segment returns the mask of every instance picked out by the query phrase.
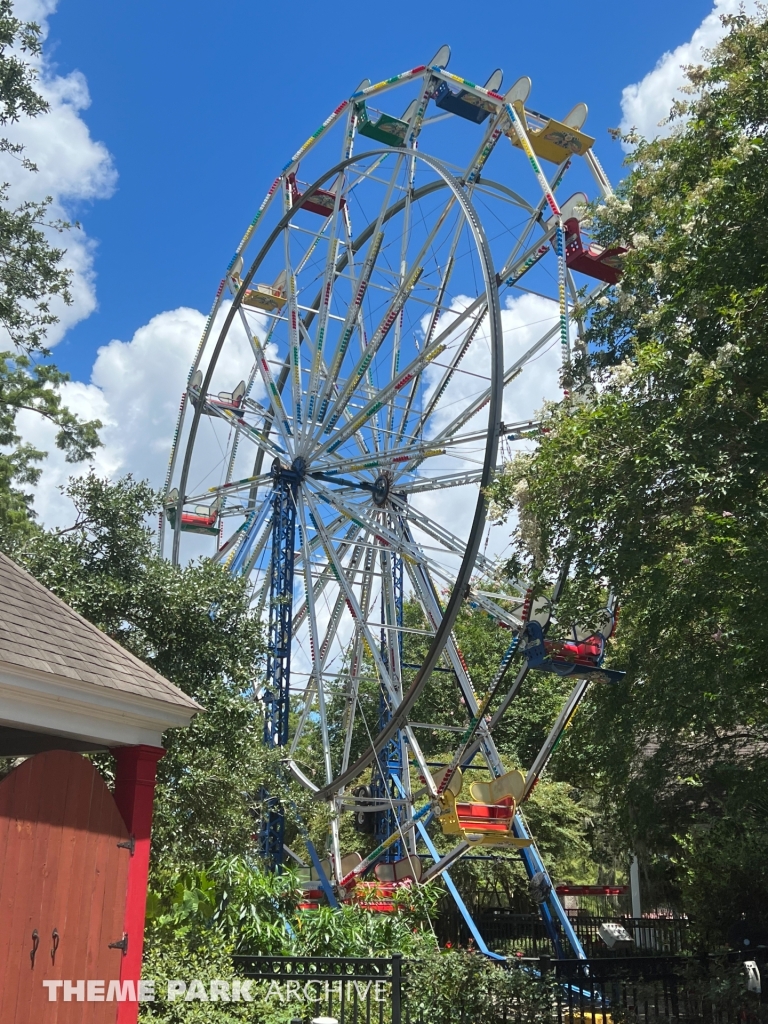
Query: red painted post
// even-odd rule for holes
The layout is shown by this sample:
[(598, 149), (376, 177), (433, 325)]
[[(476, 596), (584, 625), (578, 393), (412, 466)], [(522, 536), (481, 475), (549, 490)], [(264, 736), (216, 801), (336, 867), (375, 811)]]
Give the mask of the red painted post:
[[(124, 927), (124, 932), (128, 937), (127, 951), (122, 960), (121, 982), (132, 981), (137, 988), (141, 973), (148, 878), (151, 828), (157, 763), (165, 754), (164, 749), (145, 745), (113, 748), (117, 764), (114, 795), (115, 801), (135, 844), (129, 867)], [(119, 1002), (117, 1024), (137, 1024), (139, 1002)]]

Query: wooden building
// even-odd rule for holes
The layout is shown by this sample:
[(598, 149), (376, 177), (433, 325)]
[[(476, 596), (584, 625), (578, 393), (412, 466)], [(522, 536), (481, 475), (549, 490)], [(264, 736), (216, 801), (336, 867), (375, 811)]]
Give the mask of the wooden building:
[[(5, 1024), (135, 1024), (139, 1004), (130, 997), (140, 978), (153, 800), (157, 763), (163, 755), (162, 734), (170, 728), (187, 726), (201, 706), (78, 614), (5, 556), (0, 555), (0, 757), (16, 759), (14, 768), (0, 780), (0, 1020)], [(111, 792), (83, 752), (112, 750), (116, 761), (115, 792)]]

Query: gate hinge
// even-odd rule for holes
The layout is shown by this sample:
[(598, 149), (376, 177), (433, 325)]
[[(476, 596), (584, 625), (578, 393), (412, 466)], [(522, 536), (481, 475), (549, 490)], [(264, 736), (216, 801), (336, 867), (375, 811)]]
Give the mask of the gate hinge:
[(131, 835), (127, 841), (122, 841), (117, 843), (117, 848), (124, 848), (129, 850), (131, 857), (134, 856), (135, 850), (135, 836)]
[(123, 957), (127, 955), (128, 947), (128, 933), (123, 933), (122, 939), (108, 945), (108, 948), (113, 949), (121, 949)]

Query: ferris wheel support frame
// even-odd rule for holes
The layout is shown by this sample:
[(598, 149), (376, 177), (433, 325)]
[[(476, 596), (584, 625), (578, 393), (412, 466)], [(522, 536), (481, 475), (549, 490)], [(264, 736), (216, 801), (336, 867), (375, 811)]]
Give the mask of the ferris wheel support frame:
[[(416, 152), (413, 143), (424, 114), (425, 101), (429, 99), (428, 86), (434, 80), (450, 81), (460, 84), (478, 98), (484, 97), (495, 101), (497, 112), (493, 120), (494, 128), (492, 141), (488, 143), (488, 153), (501, 133), (500, 125), (502, 117), (506, 115), (509, 125), (513, 130), (512, 134), (516, 135), (519, 144), (532, 165), (543, 191), (544, 196), (540, 206), (540, 215), (547, 204), (554, 215), (554, 226), (543, 239), (539, 238), (533, 251), (526, 251), (516, 262), (517, 249), (510, 257), (501, 274), (496, 275), (496, 283), (511, 286), (550, 248), (550, 242), (554, 242), (554, 246), (558, 259), (558, 286), (560, 310), (560, 324), (534, 347), (541, 347), (550, 336), (559, 330), (563, 356), (563, 365), (566, 370), (570, 361), (568, 307), (566, 288), (574, 292), (574, 285), (565, 267), (563, 219), (553, 194), (571, 159), (558, 168), (558, 172), (553, 183), (549, 184), (542, 173), (538, 160), (531, 147), (527, 132), (527, 126), (523, 115), (518, 117), (517, 112), (502, 96), (451, 74), (440, 64), (433, 65), (422, 65), (387, 80), (357, 91), (349, 100), (344, 100), (332, 113), (321, 126), (293, 156), (275, 181), (259, 211), (247, 231), (227, 271), (227, 278), (238, 257), (251, 237), (266, 207), (282, 185), (282, 190), (287, 196), (289, 191), (288, 176), (291, 170), (296, 170), (301, 157), (312, 148), (322, 134), (340, 119), (346, 109), (349, 115), (349, 124), (347, 133), (349, 141), (345, 154), (346, 159), (328, 172), (312, 186), (308, 187), (303, 195), (299, 197), (294, 206), (289, 196), (287, 200), (287, 212), (258, 255), (244, 281), (240, 282), (238, 269), (233, 272), (238, 283), (238, 288), (233, 290), (235, 296), (234, 301), (218, 340), (214, 348), (212, 358), (204, 381), (199, 389), (202, 401), (198, 403), (194, 402), (195, 410), (189, 436), (179, 488), (174, 527), (173, 548), (173, 558), (178, 561), (181, 520), (192, 449), (204, 402), (204, 395), (208, 392), (212, 375), (219, 357), (222, 345), (235, 316), (238, 312), (242, 317), (240, 306), (245, 289), (252, 280), (258, 264), (271, 246), (273, 240), (289, 222), (295, 210), (311, 200), (315, 191), (330, 178), (341, 173), (346, 166), (356, 160), (362, 160), (377, 153), (386, 154), (393, 153), (391, 149), (371, 151), (356, 157), (351, 156), (351, 143), (354, 133), (356, 113), (351, 105), (358, 99), (371, 98), (375, 95), (386, 92), (409, 79), (424, 75), (424, 84), (421, 88), (418, 108), (412, 117), (405, 115), (406, 119), (410, 117), (407, 141), (409, 146), (400, 153), (400, 159), (405, 158), (413, 168), (418, 158), (423, 159), (441, 174), (444, 172), (439, 163)], [(287, 743), (290, 675), (290, 648), (294, 623), (291, 617), (291, 604), (293, 596), (295, 535), (297, 526), (305, 532), (306, 526), (302, 527), (304, 506), (298, 507), (297, 493), (304, 476), (303, 468), (294, 473), (294, 467), (286, 468), (280, 467), (278, 461), (278, 472), (274, 481), (271, 505), (272, 511), (272, 544), (273, 556), (269, 576), (269, 592), (270, 602), (269, 623), (270, 646), (268, 659), (267, 682), (263, 692), (265, 708), (265, 741), (274, 746), (283, 746)], [(416, 695), (412, 692), (415, 684), (421, 679), (425, 683), (431, 671), (425, 664), (418, 673), (407, 695), (398, 694), (402, 697), (405, 696), (408, 706), (398, 713), (398, 720), (395, 720), (395, 714), (390, 715), (387, 705), (388, 694), (391, 701), (393, 695), (391, 689), (385, 694), (380, 710), (379, 733), (371, 744), (367, 763), (375, 759), (374, 772), (378, 771), (385, 786), (389, 785), (388, 798), (396, 792), (403, 794), (404, 799), (395, 801), (389, 799), (391, 809), (376, 812), (383, 828), (376, 831), (392, 830), (393, 824), (400, 835), (389, 835), (365, 861), (371, 863), (385, 853), (394, 849), (393, 842), (397, 842), (406, 832), (409, 837), (408, 845), (415, 852), (415, 825), (419, 833), (423, 832), (428, 841), (428, 836), (423, 828), (425, 821), (424, 814), (427, 808), (421, 808), (419, 812), (414, 814), (413, 807), (413, 799), (409, 793), (404, 794), (402, 784), (395, 758), (390, 756), (390, 752), (398, 748), (400, 752), (400, 773), (403, 765), (409, 763), (403, 737), (410, 734), (407, 721), (407, 712), (412, 705)], [(466, 748), (461, 759), (468, 755), (470, 760), (481, 747), (485, 758), (494, 774), (498, 774), (498, 756), (491, 735), (493, 726), (503, 712), (503, 708), (508, 707), (522, 680), (526, 673), (526, 667), (524, 666), (515, 681), (510, 692), (502, 701), (502, 707), (498, 709), (490, 723), (490, 727), (486, 726), (482, 712), (486, 709), (481, 707), (481, 713), (470, 727), (472, 731), (466, 736)], [(457, 657), (463, 662), (461, 655), (449, 633), (452, 623), (443, 629), (447, 612), (455, 610), (466, 595), (464, 585), (460, 586), (458, 577), (445, 610), (440, 609), (440, 623), (434, 623), (437, 627), (432, 646), (428, 654), (428, 661), (436, 648), (438, 652), (432, 661), (433, 668), (443, 649), (451, 662), (455, 662)], [(542, 916), (559, 957), (564, 954), (558, 935), (555, 918), (557, 918), (577, 955), (584, 955), (573, 930), (556, 897), (551, 895), (549, 903), (553, 898), (558, 907), (542, 906)], [(309, 339), (307, 328), (313, 317), (319, 314), (322, 322), (324, 312), (319, 295), (307, 310), (300, 323), (296, 323), (291, 338), (291, 351), (297, 353), (299, 346)], [(267, 826), (273, 832), (266, 837), (267, 846), (273, 850), (278, 848), (278, 857), (282, 860), (284, 818), (271, 806), (272, 800), (265, 791), (264, 796), (269, 806)], [(296, 391), (297, 381), (296, 372), (298, 363), (297, 358), (292, 362), (287, 358), (277, 386), (277, 391), (282, 394), (282, 386), (288, 378), (292, 377), (294, 408), (299, 410), (299, 423), (301, 423), (302, 394)], [(251, 539), (250, 534), (253, 524), (250, 519), (241, 529), (245, 540), (241, 541), (239, 550), (235, 550), (237, 543), (225, 562), (231, 571), (238, 571), (239, 563), (243, 562)], [(481, 474), (474, 473), (483, 479), (478, 481), (483, 485), (487, 472), (489, 449), (497, 447), (499, 433), (504, 433), (504, 425), (499, 423), (498, 414), (494, 415), (492, 410), (489, 416), (490, 428), (488, 432), (489, 437), (495, 431), (494, 443), (486, 447), (486, 457)], [(587, 164), (604, 196), (610, 193), (610, 186), (596, 157), (590, 151), (586, 154)], [(504, 372), (502, 364), (500, 373), (496, 373), (496, 353), (494, 349), (493, 354), (494, 369), (492, 373), (492, 387), (487, 391), (493, 405), (494, 393), (503, 391), (503, 386), (516, 374), (512, 371)], [(382, 218), (388, 219), (401, 204), (410, 205), (417, 196), (418, 190), (410, 189), (405, 198), (387, 209), (387, 203), (375, 225), (368, 225), (372, 232), (380, 227)], [(548, 737), (549, 750), (543, 750), (529, 773), (529, 781), (534, 773), (534, 767), (540, 771), (543, 764), (538, 763), (543, 759), (545, 763), (557, 741), (555, 737), (562, 732), (560, 718)], [(333, 785), (326, 786), (325, 790), (318, 790), (316, 786), (311, 787), (319, 798), (328, 796), (332, 789), (344, 784), (347, 776), (360, 771), (363, 760), (362, 758), (345, 773), (333, 780)], [(542, 871), (546, 873), (537, 851), (532, 846), (531, 851), (521, 850), (529, 876)], [(476, 530), (482, 502), (478, 502), (470, 534), (470, 541), (462, 566), (462, 570), (474, 560), (467, 558), (469, 551), (469, 546), (474, 542), (476, 533), (475, 556), (479, 547), (482, 522), (480, 524), (480, 530)], [(319, 379), (319, 347), (318, 354), (311, 368), (310, 386), (307, 395), (307, 400), (311, 402), (311, 395), (318, 397)], [(495, 302), (497, 323), (499, 316), (499, 300), (497, 290), (486, 281), (486, 313), (494, 313), (493, 306)], [(220, 305), (221, 292), (220, 288), (199, 349), (195, 359), (194, 370), (202, 354), (202, 350), (210, 334), (213, 323), (213, 317)], [(470, 194), (487, 152), (483, 151), (476, 167), (457, 184), (468, 185)], [(500, 686), (504, 674), (509, 666), (515, 645), (514, 641), (504, 658), (495, 682)], [(297, 304), (295, 280), (292, 276), (289, 282), (289, 296), (291, 313), (296, 320)], [(282, 430), (283, 424), (279, 423), (279, 413), (275, 410), (276, 415), (268, 412), (264, 428), (268, 434), (270, 425), (274, 422), (278, 429)], [(343, 256), (339, 263), (333, 258), (326, 266), (326, 277), (340, 273), (340, 265), (344, 260)], [(519, 814), (515, 819), (515, 834), (521, 837), (527, 838), (527, 830), (522, 818)], [(424, 585), (430, 592), (430, 596), (439, 604), (430, 573), (425, 571)], [(342, 440), (350, 438), (354, 431), (354, 425), (346, 424), (342, 422), (340, 428)], [(400, 824), (401, 810), (395, 811), (395, 803), (404, 809), (407, 807), (409, 818), (404, 830)], [(430, 184), (429, 189), (444, 187), (454, 188), (444, 175), (445, 180)], [(255, 490), (269, 481), (260, 478), (258, 483), (252, 486), (253, 498), (252, 504), (255, 508)], [(382, 642), (381, 661), (392, 657), (392, 652), (385, 651), (383, 641), (384, 631), (382, 628)], [(442, 865), (435, 863), (435, 870), (429, 869), (431, 874), (444, 873), (448, 863)], [(340, 201), (340, 190), (335, 190), (334, 215), (338, 213)], [(325, 444), (326, 454), (330, 454), (337, 445), (332, 438)], [(179, 425), (177, 435), (179, 434), (185, 406), (185, 400), (190, 393), (188, 388), (183, 399)], [(432, 332), (436, 324), (436, 318), (434, 316), (428, 332), (426, 345), (431, 340)], [(327, 473), (307, 473), (307, 477), (317, 477), (328, 480)], [(479, 936), (478, 946), (488, 955), (494, 956), (487, 948)], [(395, 332), (395, 364), (399, 341), (399, 325)], [(469, 689), (473, 698), (472, 684), (466, 671), (464, 683)], [(419, 360), (415, 360), (413, 368), (415, 373), (421, 372), (422, 367)], [(350, 240), (347, 247), (349, 252), (354, 253), (359, 250)], [(174, 448), (172, 452), (172, 463), (169, 472), (169, 479), (175, 459), (175, 446), (176, 438), (174, 438)], [(311, 406), (308, 412), (307, 430), (312, 422)], [(257, 543), (262, 544), (264, 537), (270, 536), (266, 530)], [(482, 226), (477, 219), (476, 225), (482, 236)], [(264, 448), (260, 448), (259, 461), (263, 458)], [(279, 395), (277, 395), (277, 409), (281, 406)], [(263, 588), (261, 603), (268, 589)], [(402, 612), (397, 624), (402, 627)], [(382, 611), (382, 624), (386, 621), (384, 611)], [(483, 295), (476, 300), (476, 304), (483, 301)], [(438, 643), (443, 628), (442, 645)], [(401, 272), (401, 286), (405, 288), (406, 282), (402, 282), (402, 270)], [(285, 475), (283, 479), (279, 479), (281, 469)], [(301, 523), (297, 523), (297, 514), (301, 515)], [(334, 252), (335, 236), (330, 249)], [(499, 388), (498, 377), (504, 377)], [(294, 481), (287, 479), (291, 475), (296, 476)], [(234, 422), (234, 417), (226, 416), (226, 418)], [(464, 315), (469, 315), (472, 309), (468, 309)], [(161, 517), (161, 535), (164, 523)], [(354, 486), (361, 487), (366, 485), (358, 483)], [(457, 901), (460, 905), (460, 898), (456, 892)], [(480, 320), (478, 320), (475, 330), (479, 328)], [(402, 643), (402, 633), (399, 633), (400, 643)], [(304, 558), (308, 559), (308, 554), (305, 550)], [(586, 686), (579, 692), (582, 696)], [(541, 224), (541, 215), (536, 221)], [(457, 669), (457, 678), (462, 675)], [(468, 208), (473, 211), (471, 201)], [(434, 797), (434, 786), (432, 786), (432, 797)], [(260, 475), (255, 473), (251, 480)], [(344, 482), (337, 478), (336, 483)], [(472, 701), (467, 699), (467, 703), (471, 705)], [(391, 627), (392, 620), (390, 616), (389, 622)], [(250, 571), (251, 560), (247, 571)], [(361, 236), (360, 245), (364, 241)], [(345, 879), (339, 884), (344, 885)], [(279, 555), (276, 549), (279, 545)], [(496, 693), (496, 686), (492, 691)], [(513, 275), (507, 278), (508, 273)], [(526, 357), (520, 360), (521, 364)], [(224, 551), (219, 554), (223, 557)], [(308, 687), (307, 694), (311, 693)], [(409, 109), (413, 109), (413, 103)], [(234, 455), (231, 460), (233, 464)], [(405, 729), (406, 733), (401, 732)]]
[[(298, 475), (277, 465), (273, 468), (272, 523), (272, 548), (266, 681), (262, 699), (264, 710), (264, 742), (268, 747), (284, 746), (288, 743), (290, 669), (292, 634), (292, 612), (291, 601), (294, 583), (296, 518), (295, 491), (298, 485)], [(278, 801), (263, 786), (259, 797), (264, 812), (258, 838), (262, 858), (277, 869), (283, 863), (285, 823), (284, 812)]]

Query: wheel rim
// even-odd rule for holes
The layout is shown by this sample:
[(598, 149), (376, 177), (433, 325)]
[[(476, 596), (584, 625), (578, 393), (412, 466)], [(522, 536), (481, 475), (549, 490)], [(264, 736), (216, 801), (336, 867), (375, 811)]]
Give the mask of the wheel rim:
[[(302, 308), (300, 297), (307, 295), (307, 285), (301, 284), (295, 302), (291, 300), (299, 321), (295, 329), (299, 337), (285, 342), (288, 349), (300, 350), (297, 358), (285, 359), (277, 378), (260, 377), (255, 368), (246, 376), (249, 394), (260, 386), (267, 396), (272, 388), (276, 403), (266, 402), (267, 414), (263, 419), (279, 423), (281, 410), (288, 416), (279, 452), (265, 443), (257, 447), (246, 498), (228, 486), (217, 489), (226, 506), (221, 521), (243, 519), (240, 537), (232, 544), (225, 543), (216, 556), (232, 566), (250, 538), (252, 556), (244, 563), (244, 572), (253, 569), (257, 578), (254, 597), (263, 610), (268, 591), (257, 583), (266, 577), (266, 570), (258, 570), (267, 545), (268, 519), (264, 515), (264, 488), (270, 486), (264, 458), (284, 460), (284, 469), (293, 469), (300, 478), (299, 491), (304, 497), (297, 503), (303, 510), (297, 517), (300, 537), (311, 536), (306, 551), (300, 550), (298, 561), (310, 567), (303, 605), (298, 594), (294, 627), (310, 620), (308, 593), (312, 593), (312, 566), (315, 551), (324, 550), (329, 564), (333, 561), (326, 548), (341, 552), (343, 560), (335, 567), (343, 575), (356, 556), (361, 567), (358, 574), (371, 580), (376, 575), (376, 564), (382, 579), (388, 571), (384, 563), (396, 551), (405, 557), (405, 571), (411, 590), (426, 612), (437, 603), (437, 617), (431, 622), (433, 641), (422, 669), (404, 685), (402, 669), (394, 673), (375, 655), (377, 640), (370, 628), (357, 643), (357, 654), (350, 640), (350, 661), (362, 658), (360, 648), (367, 649), (377, 671), (384, 679), (389, 673), (393, 715), (385, 729), (372, 736), (373, 741), (366, 753), (351, 764), (347, 743), (339, 770), (326, 771), (326, 784), (316, 791), (320, 799), (335, 796), (374, 759), (374, 749), (381, 749), (405, 724), (411, 707), (447, 645), (450, 648), (450, 631), (475, 569), (482, 575), (490, 564), (477, 556), (485, 514), (482, 496), (476, 502), (469, 526), (458, 536), (418, 505), (424, 495), (446, 492), (449, 485), (459, 487), (483, 486), (489, 481), (496, 460), (503, 395), (519, 368), (525, 365), (550, 342), (552, 330), (527, 348), (517, 360), (503, 357), (498, 283), (516, 281), (541, 259), (542, 251), (552, 252), (540, 215), (543, 202), (537, 206), (526, 201), (516, 191), (481, 177), (473, 171), (459, 181), (436, 159), (409, 148), (404, 150), (376, 149), (360, 156), (350, 156), (356, 126), (351, 118), (344, 160), (323, 174), (311, 186), (303, 187), (302, 207), (318, 198), (318, 192), (336, 190), (348, 200), (351, 208), (351, 191), (345, 193), (342, 179), (350, 183), (355, 168), (366, 161), (381, 161), (379, 167), (399, 163), (407, 179), (410, 176), (407, 186), (399, 185), (402, 195), (380, 205), (378, 217), (370, 218), (353, 245), (348, 239), (344, 250), (351, 265), (361, 252), (369, 251), (374, 234), (383, 227), (391, 233), (392, 223), (410, 207), (415, 208), (442, 190), (448, 195), (448, 202), (460, 210), (476, 247), (476, 264), (482, 277), (482, 287), (461, 290), (470, 293), (465, 319), (454, 325), (455, 332), (446, 331), (441, 319), (451, 307), (451, 296), (446, 290), (439, 303), (439, 314), (432, 323), (425, 323), (422, 340), (427, 345), (434, 342), (436, 329), (452, 335), (461, 330), (466, 350), (460, 354), (461, 345), (451, 335), (445, 362), (440, 368), (437, 357), (418, 363), (417, 357), (405, 363), (396, 361), (394, 349), (385, 346), (377, 350), (377, 355), (388, 357), (399, 371), (415, 369), (414, 384), (388, 391), (382, 400), (382, 391), (386, 391), (379, 380), (366, 388), (366, 375), (360, 378), (360, 385), (349, 390), (347, 400), (358, 399), (357, 407), (347, 401), (359, 417), (361, 407), (380, 404), (385, 414), (394, 408), (398, 414), (404, 413), (403, 406), (397, 407), (395, 392), (416, 393), (421, 386), (426, 412), (412, 438), (404, 430), (400, 436), (401, 450), (383, 445), (386, 458), (375, 460), (378, 464), (360, 467), (365, 452), (355, 450), (356, 432), (339, 416), (330, 426), (330, 435), (318, 438), (318, 431), (312, 428), (325, 399), (329, 406), (315, 425), (325, 427), (335, 414), (328, 388), (322, 383), (334, 374), (318, 368), (311, 359), (307, 365), (302, 365), (301, 347), (317, 340), (318, 328), (314, 320), (323, 320), (322, 288), (308, 289), (313, 298)], [(228, 272), (229, 285), (236, 294), (213, 348), (201, 389), (207, 393), (233, 328), (244, 317), (242, 299), (247, 289), (263, 277), (273, 248), (300, 217), (308, 217), (301, 209), (288, 209), (290, 198), (284, 204), (286, 211), (266, 241), (241, 284), (233, 281), (231, 264)], [(514, 246), (499, 259), (502, 282), (497, 282), (491, 249), (470, 196), (485, 196), (511, 204), (523, 211), (526, 223), (519, 231)], [(487, 334), (489, 343), (487, 386), (478, 387), (474, 393), (463, 392), (464, 406), (457, 415), (444, 416), (442, 424), (435, 426), (456, 393), (455, 382), (463, 371), (459, 364), (477, 351), (476, 342)], [(186, 486), (192, 469), (194, 442), (204, 409), (199, 404), (192, 418), (179, 488), (182, 496), (190, 490)], [(296, 169), (296, 159), (307, 147), (303, 147), (272, 188), (245, 239), (250, 242), (254, 227), (271, 202), (289, 193), (288, 177)], [(230, 445), (224, 485), (231, 484), (238, 476), (239, 449), (246, 431), (237, 429)], [(372, 623), (374, 631), (381, 629), (381, 648), (392, 652), (397, 646), (398, 631), (382, 612), (376, 618), (382, 621)], [(463, 474), (457, 469), (472, 439), (482, 447), (482, 466), (466, 471), (466, 459)], [(194, 371), (198, 366), (208, 339), (216, 335), (214, 324), (222, 302), (221, 288), (194, 364)], [(315, 626), (312, 647), (321, 651), (326, 662), (330, 658), (328, 637)], [(440, 609), (435, 594), (438, 584), (451, 590), (446, 609)], [(346, 493), (330, 480), (316, 475), (340, 477), (344, 473), (352, 477)], [(394, 275), (402, 288), (414, 268), (415, 262), (405, 260), (405, 269)], [(402, 327), (408, 302), (416, 301), (416, 287), (411, 291), (402, 309), (396, 310), (395, 321)], [(288, 253), (293, 240), (285, 241), (285, 269), (289, 270), (301, 262)], [(439, 572), (439, 560), (424, 549), (437, 544), (447, 561)], [(338, 260), (325, 258), (326, 275), (330, 265), (336, 277), (345, 270)], [(429, 168), (434, 176), (427, 182), (412, 170), (417, 166)], [(334, 531), (327, 545), (321, 537), (317, 522)], [(338, 201), (326, 227), (343, 219)], [(178, 559), (180, 528), (178, 515), (174, 538), (174, 556)], [(477, 598), (480, 604), (498, 614), (501, 610), (487, 598)], [(339, 523), (324, 516), (320, 506), (335, 509)], [(418, 459), (404, 457), (412, 454), (414, 440), (423, 441)], [(408, 473), (393, 462), (398, 453), (410, 469)], [(425, 68), (421, 97), (428, 96), (428, 74)], [(386, 437), (397, 436), (394, 424), (386, 424)], [(453, 273), (444, 273), (445, 286), (458, 278)], [(340, 580), (335, 603), (350, 596), (343, 594)], [(362, 423), (362, 429), (371, 429), (372, 412)], [(425, 385), (429, 371), (440, 370), (430, 379), (431, 393)], [(359, 533), (349, 535), (338, 532), (342, 525), (348, 531), (356, 527)], [(443, 446), (443, 455), (434, 455), (428, 449)], [(425, 468), (430, 463), (436, 468), (431, 480)], [(341, 365), (335, 378), (346, 385)], [(388, 301), (392, 303), (397, 289), (390, 287)], [(506, 613), (507, 624), (514, 624), (515, 614)], [(392, 619), (392, 599), (384, 595)], [(362, 607), (358, 600), (356, 615), (363, 620)], [(279, 426), (271, 431), (274, 439), (281, 433)], [(332, 451), (329, 449), (341, 435), (341, 443)], [(358, 500), (361, 489), (366, 491), (365, 501)], [(328, 622), (333, 622), (335, 611), (329, 610)], [(310, 715), (305, 701), (304, 723)], [(366, 552), (376, 548), (371, 562)], [(440, 214), (437, 207), (430, 212), (434, 218)], [(326, 244), (336, 226), (326, 233)], [(450, 459), (456, 472), (448, 472)], [(303, 466), (296, 467), (296, 459), (303, 460)], [(480, 312), (487, 305), (487, 313), (481, 317)], [(316, 670), (316, 675), (322, 676), (323, 668)], [(405, 347), (400, 343), (400, 356)], [(323, 329), (327, 329), (329, 321), (325, 321)]]

